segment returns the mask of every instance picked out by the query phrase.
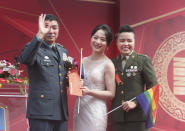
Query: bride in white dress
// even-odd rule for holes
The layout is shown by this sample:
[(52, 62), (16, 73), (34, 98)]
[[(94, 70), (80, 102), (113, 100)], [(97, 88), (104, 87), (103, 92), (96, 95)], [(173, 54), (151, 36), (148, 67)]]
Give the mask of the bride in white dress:
[(107, 110), (106, 101), (107, 99), (111, 99), (114, 97), (115, 93), (115, 70), (114, 66), (112, 62), (104, 53), (105, 50), (110, 43), (112, 39), (112, 32), (110, 28), (106, 25), (105, 24), (103, 25), (99, 25), (94, 28), (91, 34), (91, 40), (90, 44), (92, 49), (92, 54), (89, 56), (84, 58), (84, 67), (85, 75), (82, 89), (83, 95), (80, 99), (80, 109), (78, 114), (78, 107), (77, 109), (79, 99), (77, 99), (75, 106), (74, 114), (73, 127), (73, 131), (106, 131), (107, 123), (107, 115), (106, 117)]

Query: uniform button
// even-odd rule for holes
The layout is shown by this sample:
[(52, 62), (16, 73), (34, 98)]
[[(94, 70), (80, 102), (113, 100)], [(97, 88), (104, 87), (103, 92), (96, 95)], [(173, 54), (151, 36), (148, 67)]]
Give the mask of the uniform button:
[(63, 66), (59, 65), (59, 69), (60, 68)]
[(62, 83), (64, 82), (60, 81), (60, 85), (62, 85)]
[(46, 63), (47, 66), (49, 66), (49, 63)]
[(61, 93), (63, 93), (63, 90), (61, 90)]
[(121, 94), (125, 93), (123, 92), (125, 91), (121, 91)]
[(40, 98), (44, 98), (44, 95), (42, 94), (41, 93)]
[(120, 82), (119, 85), (121, 85), (121, 86), (125, 84), (122, 82)]
[(60, 74), (59, 72), (59, 76), (62, 76), (61, 72)]
[(122, 71), (121, 75), (123, 76), (124, 74)]

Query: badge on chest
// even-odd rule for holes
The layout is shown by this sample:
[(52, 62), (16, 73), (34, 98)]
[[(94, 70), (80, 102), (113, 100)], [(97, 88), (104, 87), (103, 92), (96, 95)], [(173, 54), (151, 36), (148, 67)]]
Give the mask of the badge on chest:
[(49, 57), (50, 56), (44, 56), (44, 59), (43, 60), (47, 62), (50, 62), (51, 61)]
[(66, 53), (63, 53), (63, 58), (62, 56), (63, 60), (63, 61), (67, 61), (68, 58)]
[(138, 70), (137, 66), (131, 66), (125, 70), (126, 74), (127, 77), (136, 76), (136, 74), (138, 71)]

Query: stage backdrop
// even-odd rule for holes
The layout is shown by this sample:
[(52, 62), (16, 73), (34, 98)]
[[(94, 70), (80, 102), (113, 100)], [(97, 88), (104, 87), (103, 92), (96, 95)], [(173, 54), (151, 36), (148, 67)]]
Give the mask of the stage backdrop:
[(133, 26), (136, 32), (136, 51), (146, 54), (152, 58), (155, 69), (160, 86), (160, 93), (159, 106), (156, 121), (156, 125), (152, 129), (152, 131), (184, 131), (185, 127), (185, 1), (183, 0), (141, 0), (137, 1), (133, 0), (120, 0), (120, 25), (129, 24)]

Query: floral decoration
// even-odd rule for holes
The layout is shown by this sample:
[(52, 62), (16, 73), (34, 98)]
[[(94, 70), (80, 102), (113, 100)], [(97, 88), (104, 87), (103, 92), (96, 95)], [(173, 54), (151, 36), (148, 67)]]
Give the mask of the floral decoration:
[(78, 65), (77, 61), (75, 61), (75, 59), (69, 56), (65, 56), (67, 57), (63, 57), (64, 62), (65, 60), (65, 66), (64, 64), (65, 68), (67, 68), (69, 70), (77, 69)]
[(20, 64), (16, 63), (17, 64), (13, 65), (9, 62), (5, 60), (0, 60), (0, 89), (2, 86), (2, 84), (10, 84), (10, 83), (14, 84), (18, 84), (18, 85), (20, 88), (21, 93), (24, 94), (24, 92), (21, 86), (21, 85), (26, 83), (29, 81), (25, 78), (20, 77), (21, 72), (23, 72), (23, 71), (18, 69), (18, 65)]

